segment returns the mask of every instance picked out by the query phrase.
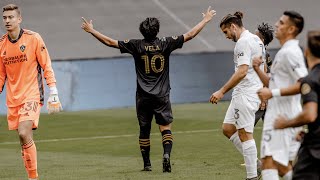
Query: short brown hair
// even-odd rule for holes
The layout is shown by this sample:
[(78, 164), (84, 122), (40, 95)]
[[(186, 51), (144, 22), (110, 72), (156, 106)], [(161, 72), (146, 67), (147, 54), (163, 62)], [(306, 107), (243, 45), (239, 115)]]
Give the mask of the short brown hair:
[(315, 30), (313, 31), (309, 31), (307, 36), (308, 40), (308, 47), (312, 55), (317, 58), (320, 58), (320, 30)]
[(286, 11), (282, 14), (288, 16), (290, 20), (294, 25), (297, 29), (297, 32), (295, 34), (296, 36), (301, 33), (304, 27), (304, 19), (301, 14), (297, 13), (299, 12), (291, 11)]
[(14, 11), (12, 10), (16, 11), (20, 16), (21, 14), (21, 12), (18, 6), (14, 4), (9, 4), (3, 7), (3, 12), (8, 11)]

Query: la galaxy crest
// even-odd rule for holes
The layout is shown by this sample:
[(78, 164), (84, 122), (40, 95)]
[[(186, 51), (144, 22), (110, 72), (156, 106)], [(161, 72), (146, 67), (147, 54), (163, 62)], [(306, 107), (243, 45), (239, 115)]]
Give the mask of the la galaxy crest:
[(25, 45), (21, 45), (20, 48), (21, 52), (24, 52), (26, 47)]

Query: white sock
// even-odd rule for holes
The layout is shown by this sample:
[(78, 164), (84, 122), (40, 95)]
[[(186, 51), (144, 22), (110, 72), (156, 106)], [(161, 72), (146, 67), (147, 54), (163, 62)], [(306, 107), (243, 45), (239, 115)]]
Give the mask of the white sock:
[(246, 141), (242, 143), (243, 151), (243, 155), (245, 163), (247, 174), (247, 178), (250, 178), (257, 177), (257, 151), (255, 141), (256, 140), (252, 139), (247, 141)]
[(229, 140), (233, 143), (237, 150), (243, 155), (243, 152), (242, 143), (239, 137), (238, 132), (235, 132), (230, 138)]
[(263, 170), (262, 171), (262, 179), (265, 180), (279, 180), (278, 171), (275, 169), (265, 169)]
[(283, 180), (292, 180), (292, 170), (288, 171), (283, 177)]

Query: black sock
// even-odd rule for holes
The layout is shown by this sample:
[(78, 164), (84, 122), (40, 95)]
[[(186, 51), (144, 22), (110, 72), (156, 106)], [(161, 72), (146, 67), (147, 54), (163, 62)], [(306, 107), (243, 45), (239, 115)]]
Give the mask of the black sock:
[(171, 130), (165, 130), (161, 132), (162, 136), (162, 141), (164, 152), (164, 154), (168, 154), (170, 156), (171, 151), (172, 147), (173, 141)]
[(144, 162), (144, 166), (151, 166), (150, 159), (150, 141), (149, 137), (148, 139), (145, 139), (139, 138), (139, 142), (141, 154)]

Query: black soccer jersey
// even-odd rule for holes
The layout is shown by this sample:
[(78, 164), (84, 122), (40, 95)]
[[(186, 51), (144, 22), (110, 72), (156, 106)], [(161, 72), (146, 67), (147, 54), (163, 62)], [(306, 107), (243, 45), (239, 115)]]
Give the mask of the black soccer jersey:
[(320, 98), (320, 63), (313, 67), (313, 68), (306, 77), (301, 80), (301, 91), (303, 103), (314, 102), (318, 103), (318, 115), (315, 122), (308, 124), (308, 127), (309, 131), (305, 137), (304, 143), (308, 144), (309, 147), (315, 147), (320, 150), (320, 104), (319, 106)]
[(267, 69), (267, 73), (270, 73), (271, 66), (272, 64), (272, 60), (268, 51), (266, 51), (266, 61)]
[(161, 97), (168, 95), (170, 91), (169, 68), (169, 57), (172, 51), (182, 47), (184, 42), (184, 38), (182, 34), (181, 36), (175, 36), (169, 37), (157, 38), (151, 41), (147, 41), (144, 39), (136, 39), (121, 41), (118, 42), (121, 53), (129, 53), (133, 56), (135, 63), (135, 68), (137, 76), (137, 91), (139, 94), (150, 95)]

